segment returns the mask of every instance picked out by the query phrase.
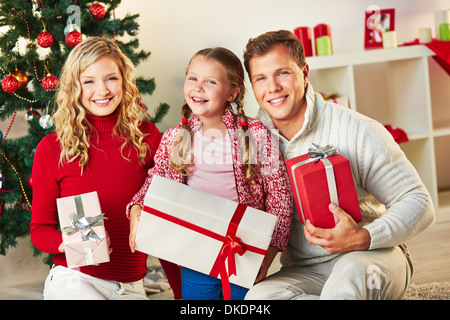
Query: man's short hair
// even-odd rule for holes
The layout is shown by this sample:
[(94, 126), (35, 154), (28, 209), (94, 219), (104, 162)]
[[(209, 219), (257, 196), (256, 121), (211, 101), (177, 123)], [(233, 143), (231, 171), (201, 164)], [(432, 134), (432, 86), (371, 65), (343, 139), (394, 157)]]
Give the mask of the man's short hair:
[(264, 55), (278, 45), (281, 44), (285, 45), (288, 49), (291, 55), (295, 60), (298, 66), (301, 68), (305, 65), (305, 56), (303, 46), (302, 44), (293, 33), (287, 30), (281, 30), (277, 31), (273, 31), (267, 32), (255, 38), (249, 39), (244, 52), (244, 65), (247, 72), (251, 78), (249, 64), (252, 57)]

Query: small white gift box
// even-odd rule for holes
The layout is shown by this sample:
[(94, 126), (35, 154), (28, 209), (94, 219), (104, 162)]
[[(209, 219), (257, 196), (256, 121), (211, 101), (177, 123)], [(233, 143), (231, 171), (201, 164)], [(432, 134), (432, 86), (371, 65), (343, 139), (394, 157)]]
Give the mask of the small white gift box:
[(188, 186), (159, 176), (154, 176), (145, 198), (136, 238), (136, 249), (145, 253), (212, 276), (221, 278), (225, 298), (229, 297), (229, 282), (248, 288), (253, 285), (270, 242), (276, 222), (276, 216)]
[(83, 266), (102, 263), (110, 261), (108, 240), (107, 240), (105, 228), (103, 221), (106, 218), (102, 212), (97, 192), (92, 192), (79, 195), (66, 197), (57, 199), (57, 207), (65, 250), (66, 261), (69, 268), (77, 268)]

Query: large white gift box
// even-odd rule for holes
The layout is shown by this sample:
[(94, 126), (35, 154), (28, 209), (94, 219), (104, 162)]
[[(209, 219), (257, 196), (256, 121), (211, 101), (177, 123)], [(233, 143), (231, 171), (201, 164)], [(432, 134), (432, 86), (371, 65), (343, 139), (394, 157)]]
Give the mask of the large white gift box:
[(229, 294), (229, 282), (248, 288), (253, 285), (270, 242), (277, 218), (273, 215), (203, 191), (197, 190), (186, 185), (155, 175), (145, 197), (145, 198), (136, 238), (136, 250), (212, 276), (221, 277), (225, 300)]

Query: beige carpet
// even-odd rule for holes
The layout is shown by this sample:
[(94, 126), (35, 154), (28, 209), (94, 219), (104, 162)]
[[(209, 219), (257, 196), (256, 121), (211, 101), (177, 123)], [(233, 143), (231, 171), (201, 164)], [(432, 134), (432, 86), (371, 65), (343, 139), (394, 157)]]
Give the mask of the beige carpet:
[(413, 283), (409, 286), (404, 295), (403, 300), (450, 300), (450, 282), (433, 282), (431, 283), (421, 284), (417, 285)]

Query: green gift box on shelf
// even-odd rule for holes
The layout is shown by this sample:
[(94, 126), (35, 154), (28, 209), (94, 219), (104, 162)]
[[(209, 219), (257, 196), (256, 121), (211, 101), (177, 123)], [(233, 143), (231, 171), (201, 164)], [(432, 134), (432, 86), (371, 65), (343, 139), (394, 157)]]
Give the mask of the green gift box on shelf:
[(332, 54), (332, 50), (331, 39), (329, 36), (321, 36), (323, 37), (316, 38), (316, 42), (317, 54), (319, 56), (327, 55), (331, 55)]
[(439, 30), (440, 40), (443, 41), (450, 41), (450, 24), (448, 23), (443, 23), (439, 25)]

